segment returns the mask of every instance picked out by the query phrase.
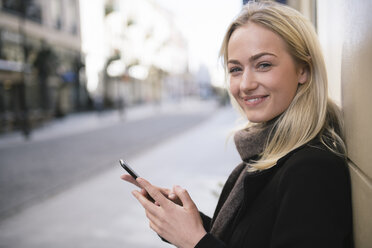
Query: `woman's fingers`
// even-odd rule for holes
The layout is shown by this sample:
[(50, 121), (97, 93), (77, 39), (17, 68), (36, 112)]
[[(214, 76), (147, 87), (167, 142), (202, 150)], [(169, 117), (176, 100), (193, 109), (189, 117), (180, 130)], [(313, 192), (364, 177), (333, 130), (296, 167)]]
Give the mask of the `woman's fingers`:
[[(164, 191), (160, 188), (154, 186), (142, 178), (137, 178), (137, 181), (142, 188), (156, 201), (154, 203), (138, 191), (132, 191), (133, 194), (144, 208), (151, 228), (161, 236), (178, 247), (186, 246), (189, 247), (194, 247), (199, 240), (206, 234), (199, 212), (187, 191), (179, 186), (175, 186), (172, 191), (168, 190)], [(183, 208), (176, 204), (175, 204), (164, 195), (164, 193), (168, 193), (169, 198), (175, 198), (183, 204)]]
[(140, 185), (138, 183), (131, 175), (127, 174), (123, 174), (120, 178), (123, 180), (133, 184), (138, 187), (140, 187)]
[(153, 215), (157, 215), (157, 213), (159, 206), (151, 201), (145, 196), (143, 195), (138, 191), (134, 190), (132, 193), (140, 203), (146, 211), (147, 211)]
[(142, 178), (137, 178), (137, 181), (141, 188), (145, 189), (152, 198), (161, 206), (165, 206), (169, 204), (169, 200), (164, 196), (160, 189), (150, 184), (149, 182)]
[(143, 207), (145, 209), (146, 215), (146, 216), (149, 220), (150, 224), (150, 228), (157, 232), (158, 234), (162, 233), (161, 228), (160, 228), (165, 221), (164, 222), (163, 216), (162, 218), (164, 212), (161, 208), (160, 205), (155, 202), (154, 203), (150, 201), (139, 192), (137, 191), (133, 191), (132, 193), (137, 199)]
[(171, 190), (166, 188), (159, 188), (158, 186), (158, 188), (163, 195), (167, 197), (168, 197), (169, 193), (170, 195)]
[(167, 198), (171, 200), (173, 202), (180, 206), (183, 206), (182, 202), (175, 192), (174, 192), (173, 188), (171, 191), (170, 189), (168, 196), (167, 194)]
[(191, 209), (189, 208), (194, 208), (196, 207), (195, 204), (186, 190), (179, 186), (174, 186), (173, 189), (174, 192), (180, 200), (182, 204), (183, 207), (186, 208)]
[[(123, 180), (133, 184), (138, 187), (141, 188), (141, 194), (148, 198), (150, 201), (154, 202), (154, 201), (150, 195), (147, 192), (133, 177), (128, 174), (125, 174), (120, 177)], [(170, 192), (172, 192), (170, 189), (157, 187), (152, 185), (152, 187), (153, 187), (159, 190), (164, 196), (177, 204), (181, 205), (180, 202), (180, 201), (177, 196), (173, 193)]]

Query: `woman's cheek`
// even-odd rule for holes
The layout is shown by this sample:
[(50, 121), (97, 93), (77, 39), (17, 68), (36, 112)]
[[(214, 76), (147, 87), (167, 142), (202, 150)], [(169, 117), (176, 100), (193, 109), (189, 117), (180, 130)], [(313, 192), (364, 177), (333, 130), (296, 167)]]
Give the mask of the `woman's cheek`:
[(230, 89), (231, 93), (236, 100), (237, 98), (237, 97), (239, 94), (239, 85), (234, 80), (230, 79)]

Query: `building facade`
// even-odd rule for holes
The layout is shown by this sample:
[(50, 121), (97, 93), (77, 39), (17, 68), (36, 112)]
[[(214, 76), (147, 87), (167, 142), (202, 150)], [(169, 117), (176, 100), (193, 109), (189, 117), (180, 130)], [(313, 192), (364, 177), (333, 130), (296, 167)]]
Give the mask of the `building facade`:
[(131, 105), (146, 102), (159, 102), (166, 98), (188, 94), (193, 88), (188, 71), (188, 62), (187, 43), (175, 25), (172, 14), (161, 7), (154, 1), (146, 0), (111, 0), (99, 1), (81, 0), (82, 27), (82, 49), (86, 57), (87, 84), (89, 92), (94, 96), (96, 102), (106, 107), (119, 107), (123, 104)]
[(70, 111), (83, 108), (87, 96), (84, 92), (84, 86), (80, 75), (83, 64), (81, 56), (81, 47), (79, 9), (79, 1), (73, 0), (53, 0), (49, 1), (39, 0), (0, 0), (0, 120), (1, 124), (0, 133), (22, 128), (26, 133), (36, 124), (57, 115), (61, 116)]

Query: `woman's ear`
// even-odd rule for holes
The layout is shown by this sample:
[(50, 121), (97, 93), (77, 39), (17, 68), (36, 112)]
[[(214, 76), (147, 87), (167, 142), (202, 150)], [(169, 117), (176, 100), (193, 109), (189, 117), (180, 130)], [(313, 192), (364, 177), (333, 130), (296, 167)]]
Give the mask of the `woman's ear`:
[(309, 70), (307, 66), (301, 66), (298, 71), (298, 82), (299, 84), (303, 84), (307, 82), (308, 78)]

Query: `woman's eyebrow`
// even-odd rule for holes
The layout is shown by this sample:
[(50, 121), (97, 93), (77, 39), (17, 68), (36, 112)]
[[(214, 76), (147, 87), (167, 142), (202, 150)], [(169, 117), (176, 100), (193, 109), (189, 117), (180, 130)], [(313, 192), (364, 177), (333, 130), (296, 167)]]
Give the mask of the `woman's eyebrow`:
[(267, 52), (263, 52), (256, 54), (250, 57), (249, 60), (251, 62), (252, 62), (258, 59), (263, 56), (267, 55), (277, 57), (275, 54)]
[[(267, 55), (277, 57), (275, 54), (267, 52), (263, 52), (256, 54), (252, 56), (249, 58), (249, 62), (253, 62), (257, 60), (261, 57)], [(241, 64), (238, 60), (232, 59), (231, 59), (227, 61), (227, 64), (235, 64), (239, 65)]]
[(238, 60), (230, 59), (232, 60), (228, 60), (227, 64), (231, 64), (229, 63), (233, 64), (237, 64), (240, 65), (241, 64)]

